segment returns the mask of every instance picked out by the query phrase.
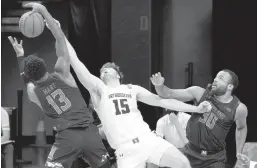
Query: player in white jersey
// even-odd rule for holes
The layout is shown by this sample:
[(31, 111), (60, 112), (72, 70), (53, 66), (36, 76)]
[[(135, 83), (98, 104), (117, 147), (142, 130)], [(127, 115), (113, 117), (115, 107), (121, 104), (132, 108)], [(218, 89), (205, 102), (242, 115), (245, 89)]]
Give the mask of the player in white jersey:
[(164, 140), (158, 137), (150, 131), (148, 124), (145, 123), (137, 106), (137, 101), (140, 101), (149, 105), (158, 106), (172, 110), (203, 113), (210, 110), (211, 105), (205, 102), (198, 106), (192, 106), (176, 100), (170, 99), (163, 99), (158, 96), (139, 86), (135, 85), (121, 85), (120, 81), (123, 76), (118, 67), (113, 63), (106, 63), (101, 69), (101, 79), (98, 78), (90, 73), (83, 63), (79, 60), (74, 50), (67, 39), (66, 41), (69, 52), (71, 64), (78, 78), (83, 85), (90, 93), (93, 104), (95, 109), (98, 114), (101, 121), (108, 141), (112, 148), (116, 149), (117, 163), (119, 168), (144, 168), (147, 161), (163, 167), (189, 168), (190, 166), (189, 162), (185, 156), (176, 148), (172, 145)]

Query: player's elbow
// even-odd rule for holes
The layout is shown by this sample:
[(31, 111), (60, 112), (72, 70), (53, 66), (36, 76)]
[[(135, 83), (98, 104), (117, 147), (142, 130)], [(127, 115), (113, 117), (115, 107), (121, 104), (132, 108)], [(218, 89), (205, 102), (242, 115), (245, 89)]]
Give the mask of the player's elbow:
[(82, 84), (89, 92), (94, 91), (97, 89), (96, 85), (93, 80), (91, 74), (77, 74), (79, 80)]
[(80, 78), (87, 78), (88, 74), (86, 72), (87, 70), (83, 64), (80, 60), (75, 60), (74, 62), (74, 59), (70, 59), (72, 67), (73, 68), (75, 72), (79, 79)]
[(247, 131), (247, 125), (245, 124), (241, 125), (236, 126), (236, 130), (239, 131), (243, 131), (241, 130)]
[(152, 105), (154, 106), (163, 107), (161, 108), (166, 108), (167, 106), (167, 105), (163, 98), (162, 98), (157, 95), (155, 95), (152, 101)]

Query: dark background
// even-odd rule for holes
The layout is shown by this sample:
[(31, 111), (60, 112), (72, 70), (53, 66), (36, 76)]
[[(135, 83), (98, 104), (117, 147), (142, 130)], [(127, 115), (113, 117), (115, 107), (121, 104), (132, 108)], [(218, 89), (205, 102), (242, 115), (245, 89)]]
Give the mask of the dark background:
[[(247, 120), (248, 128), (247, 142), (257, 142), (256, 125), (257, 114), (256, 112), (257, 74), (257, 52), (256, 48), (257, 44), (257, 30), (256, 23), (257, 19), (256, 12), (256, 1), (248, 1), (243, 3), (242, 1), (213, 1), (213, 71), (213, 78), (220, 69), (231, 69), (239, 76), (240, 84), (235, 93), (243, 103), (247, 104), (248, 110), (248, 116)], [(235, 153), (235, 129), (235, 125), (229, 133), (227, 138), (228, 152)], [(229, 162), (233, 162), (236, 158), (229, 154)]]

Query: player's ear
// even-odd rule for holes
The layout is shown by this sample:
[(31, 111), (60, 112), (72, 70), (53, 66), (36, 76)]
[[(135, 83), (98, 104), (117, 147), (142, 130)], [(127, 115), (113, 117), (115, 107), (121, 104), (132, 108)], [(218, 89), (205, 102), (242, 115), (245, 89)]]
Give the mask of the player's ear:
[(229, 84), (227, 88), (228, 88), (229, 91), (232, 91), (234, 87), (234, 85), (233, 84)]

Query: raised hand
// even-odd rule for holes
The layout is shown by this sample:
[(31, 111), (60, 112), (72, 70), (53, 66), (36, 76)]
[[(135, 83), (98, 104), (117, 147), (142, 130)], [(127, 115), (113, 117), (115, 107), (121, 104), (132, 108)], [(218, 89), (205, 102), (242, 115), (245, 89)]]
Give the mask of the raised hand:
[(12, 36), (8, 36), (8, 38), (14, 49), (17, 56), (18, 57), (24, 56), (24, 50), (22, 46), (23, 41), (21, 40), (19, 44), (17, 40), (14, 36), (14, 39)]
[(150, 77), (150, 79), (153, 85), (155, 86), (159, 86), (164, 84), (164, 80), (165, 80), (162, 76), (160, 72), (157, 73), (152, 75), (152, 77)]
[(206, 112), (210, 112), (212, 108), (212, 106), (208, 101), (204, 101), (198, 105), (198, 107), (200, 110), (200, 112), (205, 113)]
[(27, 8), (32, 8), (32, 13), (39, 12), (37, 13), (41, 13), (45, 11), (46, 11), (46, 7), (39, 3), (35, 3), (31, 2), (33, 3), (28, 3), (24, 6)]

